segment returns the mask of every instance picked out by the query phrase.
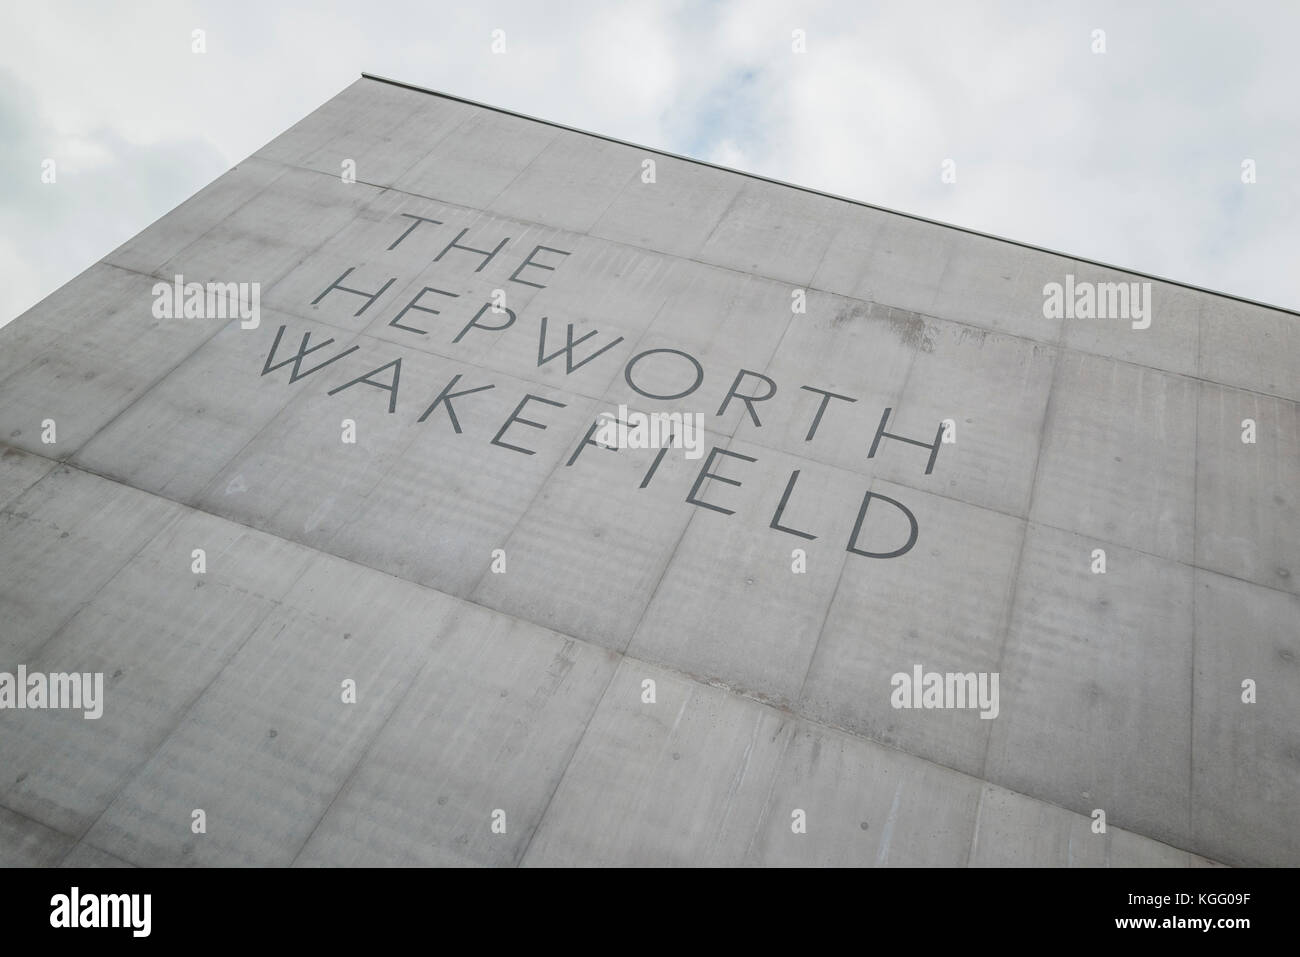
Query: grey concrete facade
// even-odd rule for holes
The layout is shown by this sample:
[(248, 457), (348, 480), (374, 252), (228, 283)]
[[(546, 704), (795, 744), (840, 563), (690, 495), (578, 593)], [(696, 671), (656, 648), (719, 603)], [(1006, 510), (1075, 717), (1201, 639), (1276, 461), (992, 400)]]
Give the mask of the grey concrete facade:
[[(365, 77), (0, 331), (0, 673), (102, 673), (104, 711), (0, 707), (0, 865), (683, 865), (1193, 866), (1300, 865), (1300, 316), (912, 218)], [(598, 415), (619, 409), (702, 414), (702, 457), (588, 443)], [(897, 708), (892, 677), (915, 669), (1000, 677), (996, 717), (969, 707)], [(1045, 285), (1150, 282), (1150, 321), (1049, 315)], [(157, 288), (183, 281), (258, 284), (258, 320), (157, 316)]]

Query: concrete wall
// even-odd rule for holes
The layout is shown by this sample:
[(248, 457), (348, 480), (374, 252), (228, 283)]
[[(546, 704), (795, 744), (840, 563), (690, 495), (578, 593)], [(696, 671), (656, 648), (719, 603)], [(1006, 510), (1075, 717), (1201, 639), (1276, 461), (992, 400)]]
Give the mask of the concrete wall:
[[(1300, 317), (1167, 283), (1151, 282), (1150, 320), (1048, 316), (1043, 286), (1150, 280), (370, 79), (362, 79), (0, 332), (0, 671), (104, 673), (104, 712), (0, 709), (0, 864), (400, 864), (1298, 865), (1300, 855)], [(702, 456), (586, 444), (599, 413), (629, 409), (702, 414)], [(927, 672), (998, 675), (998, 709), (897, 708), (892, 677)], [(156, 283), (257, 283), (257, 319), (158, 316)]]

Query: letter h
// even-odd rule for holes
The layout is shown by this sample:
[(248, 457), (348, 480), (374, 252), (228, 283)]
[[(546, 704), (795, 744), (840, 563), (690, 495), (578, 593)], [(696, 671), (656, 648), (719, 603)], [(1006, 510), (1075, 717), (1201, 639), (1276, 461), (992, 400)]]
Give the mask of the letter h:
[(943, 434), (943, 422), (940, 423), (933, 443), (926, 443), (922, 441), (887, 432), (885, 430), (892, 408), (887, 407), (883, 413), (876, 433), (868, 454), (868, 458), (874, 458), (882, 437), (887, 437), (915, 445), (922, 448), (928, 448), (932, 451), (925, 470), (926, 475), (931, 474), (939, 451)]

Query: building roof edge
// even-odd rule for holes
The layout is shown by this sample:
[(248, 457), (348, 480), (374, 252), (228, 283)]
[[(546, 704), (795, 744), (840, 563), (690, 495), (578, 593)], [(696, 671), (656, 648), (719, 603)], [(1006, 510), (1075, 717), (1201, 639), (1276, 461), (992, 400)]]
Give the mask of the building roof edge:
[(606, 135), (448, 93), (369, 73), (361, 72), (362, 78), (427, 94), (535, 122), (660, 155), (823, 197), (988, 239), (1112, 270), (1227, 299), (1300, 317), (1300, 311), (1158, 275), (1033, 244), (945, 222), (737, 169)]

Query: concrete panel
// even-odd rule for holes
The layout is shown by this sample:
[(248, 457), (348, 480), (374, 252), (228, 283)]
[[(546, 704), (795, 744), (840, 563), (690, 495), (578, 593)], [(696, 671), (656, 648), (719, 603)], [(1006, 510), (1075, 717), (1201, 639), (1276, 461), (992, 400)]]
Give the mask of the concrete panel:
[[(356, 512), (360, 504), (402, 453), (421, 433), (410, 425), (438, 378), (429, 359), (417, 353), (403, 355), (388, 344), (360, 337), (353, 342), (358, 349), (297, 383), (288, 382), (292, 368), (280, 371), (275, 381), (261, 388), (285, 390), (294, 398), (217, 476), (198, 497), (197, 504), (209, 511), (313, 547), (323, 546)], [(397, 374), (397, 395), (363, 381), (347, 385), (363, 376), (389, 387)], [(344, 443), (344, 419), (356, 423), (356, 443)], [(344, 351), (343, 343), (338, 341), (316, 354), (328, 358)], [(296, 346), (292, 338), (300, 326), (292, 326), (285, 334), (288, 355)], [(405, 397), (407, 401), (390, 414), (390, 404)], [(271, 329), (262, 329), (263, 342), (274, 337)], [(382, 372), (376, 371), (399, 359), (403, 362)]]
[[(1196, 505), (1196, 565), (1300, 595), (1300, 492), (1300, 406), (1290, 401), (1203, 383), (1199, 393)], [(1247, 435), (1246, 419), (1254, 422), (1254, 443), (1242, 441)]]
[[(1153, 368), (1196, 376), (1200, 317), (1204, 294), (1172, 284), (1149, 280), (1139, 276), (1082, 262), (1074, 262), (1069, 271), (1075, 278), (1075, 289), (1088, 282), (1096, 292), (1096, 304), (1099, 315), (1104, 302), (1107, 316), (1103, 318), (1068, 317), (1063, 319), (1062, 344), (1071, 349), (1115, 358)], [(1138, 319), (1134, 310), (1135, 303), (1140, 303), (1146, 315)], [(1127, 295), (1128, 314), (1117, 317), (1110, 315), (1112, 309), (1124, 313)], [(1058, 276), (1055, 281), (1064, 284), (1065, 276)], [(1138, 297), (1132, 295), (1136, 286)]]
[(555, 138), (491, 203), (489, 210), (514, 219), (556, 226), (577, 232), (586, 232), (599, 220), (622, 189), (631, 181), (640, 177), (643, 154), (629, 147), (584, 135), (564, 135)]
[[(155, 318), (152, 311), (154, 279), (101, 264), (86, 278), (83, 300), (59, 303), (53, 334), (16, 335), (0, 354), (10, 360), (1, 371), (10, 373), (0, 383), (0, 434), (8, 444), (48, 457), (66, 459), (102, 427), (225, 325), (222, 319)], [(91, 290), (98, 279), (103, 281), (106, 296), (102, 310), (97, 311)], [(43, 442), (44, 422), (51, 418), (55, 423), (55, 443)]]
[(1032, 524), (1026, 536), (1012, 616), (1000, 667), (1001, 713), (993, 723), (984, 778), (1088, 816), (1102, 808), (1109, 823), (1182, 847), (1189, 846), (1189, 783), (1192, 650), (1192, 567), (1126, 549), (1107, 547), (1107, 573), (1091, 573), (1093, 539)]
[(570, 253), (554, 276), (529, 270), (533, 280), (546, 284), (546, 289), (535, 291), (529, 303), (529, 316), (548, 315), (564, 321), (590, 321), (598, 325), (613, 321), (621, 327), (643, 333), (681, 282), (690, 282), (690, 275), (673, 268), (676, 260), (659, 253), (585, 236), (571, 237), (572, 247), (564, 247)]
[(148, 274), (154, 273), (180, 248), (195, 241), (275, 183), (287, 169), (279, 163), (251, 156), (228, 171), (156, 222), (124, 243), (104, 258), (104, 262), (126, 269)]
[(1066, 352), (1059, 362), (1040, 455), (1031, 518), (1057, 527), (1183, 562), (1192, 561), (1195, 497), (1196, 385), (1195, 381), (1107, 359)]
[(1203, 299), (1200, 325), (1199, 376), (1219, 383), (1280, 396), (1295, 401), (1300, 401), (1300, 317), (1274, 309), (1243, 303), (1220, 297), (1207, 296)]
[(935, 316), (1051, 344), (1059, 342), (1063, 319), (1044, 316), (1044, 285), (1060, 281), (1077, 266), (1073, 260), (1037, 250), (1014, 246), (994, 239), (954, 231), (949, 244), (949, 257), (938, 281), (937, 292), (929, 310)]
[[(4, 714), (5, 735), (0, 738), (0, 766), (13, 770), (13, 777), (0, 781), (0, 803), (68, 834), (83, 834), (182, 719), (189, 708), (307, 567), (311, 552), (206, 514), (189, 511), (177, 517), (133, 558), (61, 630), (25, 661), (29, 672), (101, 674), (103, 679), (102, 715), (88, 720), (83, 710), (12, 711)], [(206, 572), (194, 574), (192, 553), (197, 547), (205, 551)]]
[[(740, 486), (712, 478), (695, 493), (697, 499), (715, 507), (687, 505), (695, 511), (628, 649), (629, 653), (791, 708), (797, 699), (843, 566), (850, 562), (867, 563), (871, 560), (847, 553), (845, 548), (868, 483), (854, 474), (822, 466), (799, 474), (780, 519), (781, 527), (803, 532), (799, 535), (770, 527), (800, 461), (788, 455), (734, 441), (708, 471)], [(794, 549), (804, 551), (807, 572), (795, 573)], [(721, 640), (727, 635), (744, 635), (743, 641)]]
[(339, 178), (345, 173), (344, 162), (353, 164), (346, 170), (357, 182), (389, 187), (423, 156), (457, 131), (474, 113), (473, 107), (455, 101), (425, 96), (415, 91), (390, 86), (380, 92), (371, 85), (367, 95), (374, 98), (368, 110), (337, 119), (329, 130), (325, 142), (305, 155), (298, 165)]
[(403, 109), (413, 110), (419, 95), (414, 91), (390, 85), (359, 79), (338, 93), (325, 104), (286, 130), (254, 154), (257, 158), (282, 164), (302, 166), (310, 155), (349, 129), (365, 126), (375, 113)]
[[(1192, 766), (1192, 828), (1196, 847), (1228, 863), (1293, 866), (1300, 858), (1300, 736), (1294, 718), (1300, 711), (1300, 598), (1209, 572), (1195, 572), (1195, 670)], [(1255, 682), (1255, 703), (1245, 703), (1244, 681)]]
[[(454, 401), (461, 434), (456, 434), (444, 407), (436, 410), (425, 423), (406, 421), (405, 430), (416, 438), (362, 501), (355, 504), (329, 542), (330, 550), (384, 571), (460, 596), (468, 596), (490, 567), (494, 551), (507, 543), (511, 532), (556, 468), (580, 441), (595, 414), (591, 405), (574, 396), (495, 376), (495, 389)], [(445, 385), (466, 368), (443, 362), (439, 384)], [(498, 442), (492, 443), (528, 395), (534, 395)], [(522, 424), (524, 420), (547, 426), (544, 430)], [(513, 560), (507, 548), (507, 575)], [(567, 408), (558, 409), (547, 403), (563, 403)]]
[(997, 672), (1024, 530), (1023, 521), (947, 499), (876, 481), (870, 489), (905, 503), (915, 515), (921, 531), (915, 548), (900, 559), (877, 560), (847, 555), (798, 704), (798, 712), (968, 773), (980, 775), (990, 731), (1004, 717), (981, 719), (978, 710), (905, 710), (891, 706), (893, 674), (913, 675), (914, 666), (937, 673)]
[(865, 265), (875, 253), (881, 233), (897, 218), (889, 213), (869, 207), (851, 204), (844, 212), (844, 217), (836, 226), (833, 240), (828, 246), (811, 282), (813, 288), (852, 298), (867, 299), (858, 295), (862, 278)]
[(970, 863), (972, 867), (1127, 867), (1166, 868), (1200, 866), (1187, 851), (1108, 825), (1104, 833), (1094, 832), (1092, 819), (993, 785), (985, 785), (981, 799), (977, 828), (972, 847)]
[[(979, 780), (855, 737), (795, 721), (748, 862), (764, 866), (826, 867), (863, 866), (966, 866), (982, 788)], [(806, 833), (794, 833), (794, 811), (804, 811)]]
[(818, 288), (844, 295), (926, 315), (932, 315), (939, 284), (960, 233), (950, 229), (936, 229), (932, 224), (864, 209), (861, 215), (842, 228), (819, 267), (812, 284)]
[(644, 158), (655, 162), (655, 182), (646, 183), (640, 175), (625, 186), (601, 218), (589, 231), (592, 236), (636, 246), (688, 259), (697, 257), (724, 215), (738, 197), (742, 186), (739, 178), (711, 168), (646, 151)]
[(146, 280), (138, 273), (101, 263), (90, 267), (61, 287), (14, 321), (0, 328), (0, 382), (36, 363), (47, 350), (64, 342), (75, 342), (89, 338), (104, 321), (124, 311), (134, 313), (140, 307), (142, 282), (146, 297), (154, 280)]
[[(528, 866), (734, 866), (743, 862), (763, 810), (780, 756), (796, 724), (784, 714), (716, 688), (708, 687), (631, 658), (624, 658), (602, 699), (522, 862)], [(654, 682), (654, 703), (645, 702), (646, 680)]]
[(177, 506), (150, 495), (60, 466), (0, 511), (0, 606), (0, 671), (10, 672), (36, 655), (42, 645), (171, 519), (181, 512)]
[(278, 328), (286, 326), (272, 365), (295, 355), (304, 334), (310, 334), (310, 348), (320, 345), (323, 350), (304, 359), (302, 372), (349, 346), (353, 337), (326, 326), (265, 310), (259, 329), (243, 329), (238, 321), (229, 323), (96, 434), (73, 458), (77, 465), (180, 502), (193, 503), (222, 467), (228, 464), (308, 383), (285, 387), (291, 368), (263, 374)]
[[(201, 696), (185, 718), (86, 835), (86, 840), (109, 853), (141, 866), (285, 866), (295, 858), (332, 801), (411, 686), (454, 603), (450, 599), (332, 557), (320, 556)], [(190, 829), (195, 808), (206, 811), (207, 833), (196, 834)], [(345, 679), (356, 681), (356, 703), (345, 703), (342, 690)]]
[[(620, 652), (625, 650), (696, 509), (685, 501), (704, 460), (688, 460), (680, 450), (669, 450), (660, 461), (656, 450), (625, 449), (613, 450), (583, 445), (577, 459), (572, 459), (585, 433), (580, 431), (501, 545), (508, 559), (503, 574), (485, 573), (484, 556), (474, 565), (478, 583), (472, 594), (476, 602)], [(711, 445), (726, 440), (710, 433), (704, 439)]]
[(55, 463), (49, 459), (35, 455), (7, 446), (0, 446), (0, 505), (2, 509), (33, 485), (52, 469)]
[(713, 264), (789, 283), (800, 288), (808, 286), (833, 240), (836, 224), (852, 216), (850, 204), (815, 194), (796, 191), (786, 187), (754, 179), (745, 181), (739, 193), (699, 251), (699, 259)]
[[(861, 460), (865, 467), (881, 478), (1010, 514), (1025, 516), (1030, 499), (1057, 350), (1037, 343), (956, 324), (931, 320), (925, 324), (901, 399), (894, 404), (883, 431), (931, 446), (925, 449), (883, 435), (874, 458)], [(862, 441), (869, 452), (885, 409), (872, 407), (861, 410)], [(951, 420), (951, 429), (941, 443), (931, 473), (926, 475), (940, 424)]]
[(74, 844), (74, 839), (3, 807), (0, 807), (0, 867), (55, 867)]
[(75, 340), (103, 318), (135, 304), (135, 291), (140, 281), (138, 275), (132, 272), (97, 263), (67, 282), (25, 313), (0, 328), (0, 382), (31, 365), (46, 349), (66, 338)]
[[(511, 865), (519, 862), (615, 669), (615, 655), (491, 611), (464, 604), (449, 617), (438, 642), (410, 689), (294, 863), (309, 866), (416, 866)], [(493, 814), (504, 811), (504, 833), (493, 830)]]
[(59, 866), (70, 868), (94, 868), (117, 869), (133, 868), (133, 865), (82, 842), (76, 845), (61, 862)]
[[(789, 286), (729, 270), (681, 260), (674, 265), (674, 290), (648, 330), (638, 341), (621, 374), (616, 374), (603, 397), (614, 408), (621, 404), (653, 411), (697, 412), (708, 416), (708, 428), (731, 435), (747, 411), (744, 403), (734, 398), (724, 411), (722, 405), (741, 370), (760, 374), (771, 360), (793, 318)], [(741, 395), (759, 395), (768, 387), (753, 376), (747, 376), (738, 384)], [(659, 352), (637, 361), (629, 374), (626, 367), (637, 355), (657, 350), (684, 352), (688, 357)], [(682, 398), (659, 400), (648, 396), (676, 396)]]
[(276, 282), (358, 214), (359, 210), (378, 195), (379, 189), (361, 182), (343, 183), (338, 177), (292, 167), (275, 180), (274, 189), (263, 190), (193, 242), (180, 248), (152, 274), (170, 282), (177, 275), (183, 275), (186, 282), (258, 283), (264, 288)]
[(391, 184), (404, 192), (478, 209), (486, 209), (561, 133), (557, 129), (502, 113), (479, 109)]
[[(733, 399), (740, 416), (736, 437), (856, 472), (871, 472), (879, 461), (866, 458), (883, 409), (897, 407), (917, 349), (927, 345), (925, 320), (915, 314), (814, 291), (807, 298), (807, 313), (794, 315), (763, 373), (776, 383), (777, 392), (771, 399), (754, 405), (759, 424)], [(762, 395), (767, 387), (751, 377), (744, 382), (745, 394)]]

